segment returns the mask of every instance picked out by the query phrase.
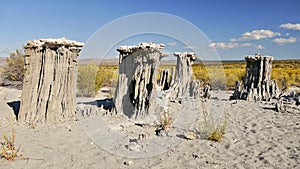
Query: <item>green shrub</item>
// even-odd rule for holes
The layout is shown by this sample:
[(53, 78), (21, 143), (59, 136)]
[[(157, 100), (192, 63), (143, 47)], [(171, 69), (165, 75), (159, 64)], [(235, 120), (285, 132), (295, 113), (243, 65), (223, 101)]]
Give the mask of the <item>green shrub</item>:
[(117, 72), (118, 67), (116, 66), (99, 66), (98, 69), (95, 84), (95, 90), (97, 91), (102, 87), (106, 86), (107, 87), (116, 87), (118, 75), (118, 70)]
[(3, 69), (1, 75), (1, 79), (5, 81), (23, 82), (25, 72), (24, 61), (24, 57), (25, 55), (18, 50), (15, 51), (17, 52), (11, 53), (10, 52), (10, 56), (6, 59), (6, 64)]
[(78, 88), (77, 94), (78, 96), (91, 97), (95, 96), (95, 85), (96, 77), (98, 69), (97, 65), (93, 63), (88, 63), (90, 64), (83, 65), (79, 65), (78, 69), (77, 82), (77, 90)]

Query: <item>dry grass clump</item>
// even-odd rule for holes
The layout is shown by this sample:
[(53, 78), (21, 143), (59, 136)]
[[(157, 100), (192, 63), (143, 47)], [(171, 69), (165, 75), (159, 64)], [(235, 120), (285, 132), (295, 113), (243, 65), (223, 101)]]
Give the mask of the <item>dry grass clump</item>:
[(224, 113), (222, 119), (218, 125), (215, 125), (215, 123), (211, 113), (208, 110), (205, 105), (205, 103), (202, 103), (203, 113), (203, 120), (200, 122), (198, 122), (198, 126), (197, 127), (194, 131), (198, 137), (199, 138), (206, 139), (212, 141), (220, 142), (224, 136), (226, 128), (226, 113)]
[(159, 120), (155, 131), (156, 131), (156, 135), (161, 135), (163, 130), (165, 132), (166, 132), (172, 127), (173, 119), (167, 111), (166, 111), (162, 114), (161, 115)]
[(16, 160), (15, 159), (18, 155), (19, 149), (20, 151), (20, 146), (16, 149), (14, 141), (15, 136), (14, 135), (15, 131), (13, 130), (12, 129), (12, 133), (10, 138), (8, 137), (4, 134), (4, 142), (2, 143), (1, 154), (1, 158), (3, 158), (10, 161)]
[(170, 128), (173, 121), (173, 120), (172, 116), (171, 118), (168, 112), (166, 110), (160, 117), (160, 122), (159, 120), (160, 125), (159, 126), (162, 130), (166, 130)]
[(212, 133), (209, 134), (207, 138), (209, 140), (213, 141), (220, 142), (223, 137), (225, 133), (226, 125), (226, 117), (225, 117), (220, 124), (221, 125), (219, 125), (215, 128), (213, 129)]

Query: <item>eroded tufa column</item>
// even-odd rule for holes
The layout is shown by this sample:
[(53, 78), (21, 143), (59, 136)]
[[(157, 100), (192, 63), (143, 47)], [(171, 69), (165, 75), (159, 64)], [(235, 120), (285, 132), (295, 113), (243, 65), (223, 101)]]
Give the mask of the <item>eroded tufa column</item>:
[(118, 113), (122, 113), (130, 118), (137, 119), (142, 117), (148, 115), (152, 105), (152, 92), (156, 85), (156, 81), (158, 69), (160, 62), (161, 58), (167, 54), (161, 52), (164, 46), (163, 44), (146, 43), (142, 43), (136, 46), (121, 46), (116, 50), (120, 53), (119, 56), (119, 72), (118, 83), (116, 91), (115, 100), (115, 108)]
[(181, 96), (188, 91), (190, 82), (193, 74), (192, 66), (197, 59), (197, 57), (195, 53), (191, 52), (174, 52), (174, 56), (178, 57), (177, 58), (176, 73), (176, 81), (178, 81), (180, 85), (179, 86), (179, 96)]
[(246, 63), (246, 75), (244, 80), (243, 89), (238, 82), (237, 84), (235, 92), (232, 97), (234, 99), (257, 100), (269, 100), (272, 98), (276, 98), (280, 95), (280, 91), (275, 81), (271, 79), (272, 64), (273, 58), (272, 56), (262, 56), (258, 53), (254, 55), (250, 55), (245, 57)]
[(84, 44), (76, 41), (68, 40), (64, 38), (59, 39), (46, 39), (32, 40), (28, 41), (24, 48), (26, 56), (25, 57), (25, 66), (26, 70), (24, 78), (22, 95), (21, 106), (19, 116), (19, 121), (34, 124), (39, 123), (59, 121), (75, 115), (75, 95), (76, 83), (77, 59), (79, 52)]

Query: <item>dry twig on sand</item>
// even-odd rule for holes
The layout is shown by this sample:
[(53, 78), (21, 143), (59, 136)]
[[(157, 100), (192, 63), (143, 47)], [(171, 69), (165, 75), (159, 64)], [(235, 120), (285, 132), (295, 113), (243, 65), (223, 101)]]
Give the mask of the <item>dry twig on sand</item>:
[(10, 138), (8, 137), (4, 134), (3, 139), (4, 137), (4, 142), (2, 143), (1, 154), (1, 158), (3, 158), (10, 161), (16, 160), (15, 159), (18, 155), (19, 149), (20, 151), (20, 146), (16, 149), (14, 141), (15, 136), (15, 132), (12, 128), (12, 133)]
[(156, 135), (160, 135), (162, 131), (167, 132), (172, 126), (173, 120), (172, 116), (171, 118), (169, 112), (165, 111), (160, 117), (158, 124), (156, 127)]
[(4, 142), (1, 142), (2, 147), (1, 148), (1, 158), (5, 159), (9, 161), (13, 161), (17, 159), (22, 160), (27, 160), (28, 163), (28, 160), (44, 160), (42, 159), (38, 159), (26, 157), (22, 157), (22, 155), (18, 155), (20, 148), (20, 144), (18, 148), (15, 147), (15, 131), (16, 130), (12, 129), (11, 137), (7, 137), (7, 136), (5, 133), (3, 137), (4, 138)]

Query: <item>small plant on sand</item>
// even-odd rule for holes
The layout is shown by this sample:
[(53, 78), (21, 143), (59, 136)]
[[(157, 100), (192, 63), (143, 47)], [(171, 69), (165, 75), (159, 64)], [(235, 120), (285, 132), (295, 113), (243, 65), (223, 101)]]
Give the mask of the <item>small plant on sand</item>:
[(12, 133), (10, 138), (8, 137), (4, 134), (4, 142), (2, 143), (1, 154), (1, 158), (3, 158), (10, 161), (16, 160), (15, 159), (18, 155), (18, 154), (20, 147), (20, 146), (16, 149), (14, 141), (15, 135), (14, 137), (14, 132), (16, 131), (12, 130)]
[(198, 123), (198, 127), (195, 129), (194, 133), (199, 136), (197, 137), (200, 138), (206, 139), (212, 141), (220, 142), (223, 137), (225, 133), (226, 125), (226, 113), (224, 114), (222, 120), (221, 120), (219, 125), (215, 126), (215, 124), (213, 118), (211, 114), (206, 107), (205, 103), (203, 102), (202, 101), (203, 116), (203, 120), (200, 122), (196, 122)]
[(219, 125), (215, 128), (214, 129), (208, 136), (207, 139), (213, 141), (220, 142), (223, 137), (225, 133), (226, 125), (226, 115), (225, 117)]
[(173, 121), (172, 116), (171, 118), (169, 114), (166, 110), (160, 117), (160, 126), (162, 130), (168, 130), (170, 128)]
[(169, 111), (165, 111), (160, 117), (158, 124), (156, 128), (156, 134), (159, 135), (161, 134), (161, 131), (166, 131), (171, 128), (173, 121), (173, 119), (168, 112)]

